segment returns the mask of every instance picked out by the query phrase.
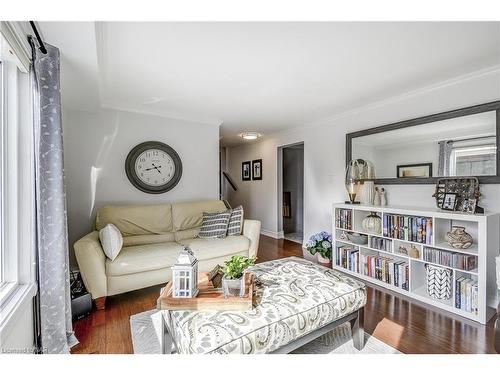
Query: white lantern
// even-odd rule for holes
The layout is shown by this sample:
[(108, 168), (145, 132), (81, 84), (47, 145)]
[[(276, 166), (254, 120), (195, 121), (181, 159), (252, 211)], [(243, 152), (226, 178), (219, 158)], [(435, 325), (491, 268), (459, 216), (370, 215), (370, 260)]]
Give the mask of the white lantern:
[(176, 263), (172, 267), (173, 297), (178, 298), (194, 298), (198, 293), (197, 283), (198, 271), (198, 261), (189, 247), (184, 246), (180, 253)]

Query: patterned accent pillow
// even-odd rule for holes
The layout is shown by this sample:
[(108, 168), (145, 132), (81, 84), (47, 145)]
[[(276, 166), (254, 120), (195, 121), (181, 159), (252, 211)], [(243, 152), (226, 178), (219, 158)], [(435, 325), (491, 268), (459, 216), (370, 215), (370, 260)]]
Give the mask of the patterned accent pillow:
[(239, 235), (242, 233), (243, 221), (244, 211), (242, 206), (241, 205), (231, 210), (231, 214), (228, 227), (227, 234), (228, 236), (232, 236)]
[(225, 211), (227, 212), (213, 213), (203, 213), (202, 226), (200, 231), (197, 238), (225, 238), (227, 233), (228, 226), (231, 214), (231, 211)]

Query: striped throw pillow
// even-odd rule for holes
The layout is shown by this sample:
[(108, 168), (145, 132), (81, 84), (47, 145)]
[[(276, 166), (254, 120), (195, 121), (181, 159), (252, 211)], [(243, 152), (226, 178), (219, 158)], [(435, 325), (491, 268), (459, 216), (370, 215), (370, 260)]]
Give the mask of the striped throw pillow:
[(231, 214), (231, 210), (226, 212), (214, 213), (203, 213), (202, 224), (201, 230), (198, 235), (199, 238), (225, 238), (227, 232), (229, 221)]
[(243, 215), (244, 213), (243, 208), (241, 205), (233, 209), (232, 208), (227, 233), (227, 235), (230, 236), (240, 235), (242, 231), (243, 223)]

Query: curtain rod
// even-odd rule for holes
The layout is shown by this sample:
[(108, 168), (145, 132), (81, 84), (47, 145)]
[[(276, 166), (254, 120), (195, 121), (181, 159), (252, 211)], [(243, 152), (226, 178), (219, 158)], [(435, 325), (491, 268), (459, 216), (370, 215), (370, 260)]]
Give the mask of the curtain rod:
[(47, 54), (47, 50), (43, 41), (38, 31), (34, 22), (35, 21), (29, 21), (30, 24), (35, 34), (36, 39), (37, 39), (40, 46), (39, 48), (40, 50), (43, 54)]

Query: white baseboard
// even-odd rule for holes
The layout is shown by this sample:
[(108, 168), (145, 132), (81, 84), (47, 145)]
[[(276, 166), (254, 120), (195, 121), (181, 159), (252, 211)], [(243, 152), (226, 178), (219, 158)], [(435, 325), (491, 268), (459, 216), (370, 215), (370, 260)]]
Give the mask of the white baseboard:
[(281, 239), (284, 238), (284, 232), (282, 231), (277, 232), (264, 229), (261, 229), (261, 234), (263, 235), (277, 239)]

